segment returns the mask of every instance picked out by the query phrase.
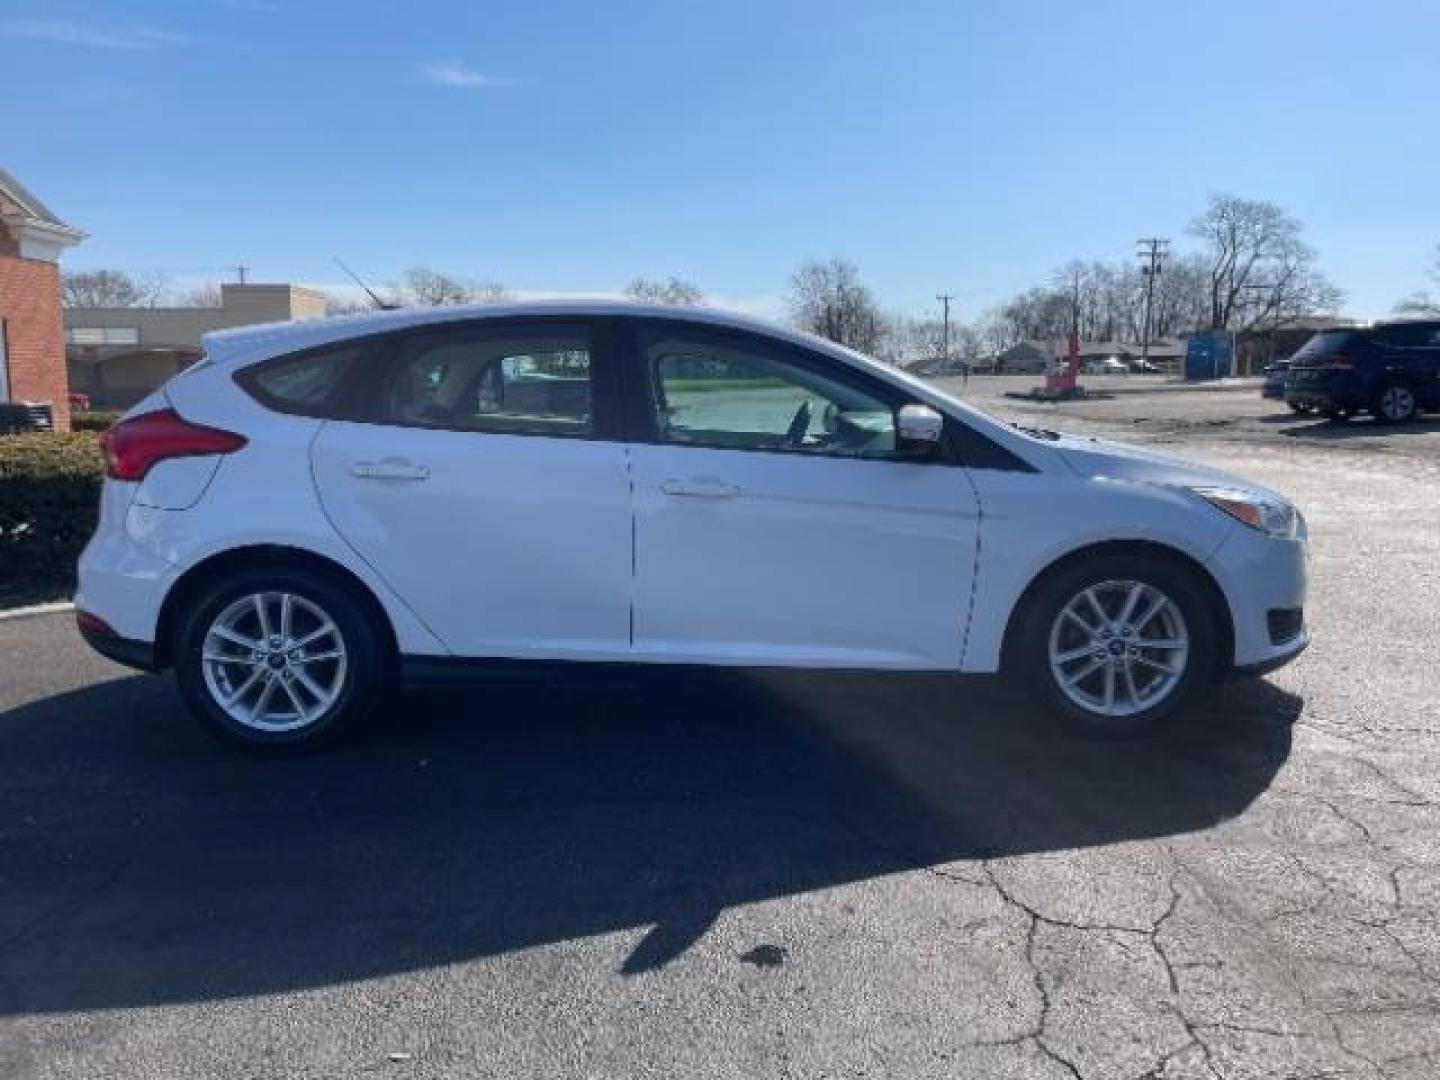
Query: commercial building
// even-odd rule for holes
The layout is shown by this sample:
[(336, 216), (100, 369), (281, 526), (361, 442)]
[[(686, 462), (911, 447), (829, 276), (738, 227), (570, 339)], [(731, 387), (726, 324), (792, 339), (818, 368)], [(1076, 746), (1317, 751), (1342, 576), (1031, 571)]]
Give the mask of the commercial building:
[(324, 316), (327, 301), (321, 292), (288, 284), (222, 284), (220, 305), (210, 307), (177, 307), (67, 308), (64, 313), (65, 359), (71, 390), (88, 395), (93, 409), (126, 408), (199, 358), (201, 336), (211, 330), (255, 324)]

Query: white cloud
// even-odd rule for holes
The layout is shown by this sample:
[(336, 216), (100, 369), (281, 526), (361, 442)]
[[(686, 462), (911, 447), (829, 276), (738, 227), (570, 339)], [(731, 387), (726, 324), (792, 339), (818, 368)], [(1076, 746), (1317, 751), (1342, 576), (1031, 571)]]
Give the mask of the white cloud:
[(423, 65), (421, 69), (422, 76), (429, 81), (442, 86), (464, 89), (495, 89), (509, 87), (515, 85), (515, 80), (487, 75), (456, 61), (439, 61)]
[(110, 30), (96, 29), (71, 20), (23, 19), (10, 19), (0, 22), (0, 31), (8, 35), (26, 37), (55, 43), (114, 50), (145, 49), (184, 41), (181, 35), (149, 28)]

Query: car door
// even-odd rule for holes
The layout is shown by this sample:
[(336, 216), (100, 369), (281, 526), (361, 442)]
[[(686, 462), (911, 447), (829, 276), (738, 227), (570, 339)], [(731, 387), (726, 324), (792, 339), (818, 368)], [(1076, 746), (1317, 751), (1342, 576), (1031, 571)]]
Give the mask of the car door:
[(977, 501), (965, 471), (940, 459), (909, 460), (896, 451), (894, 410), (905, 401), (903, 393), (842, 361), (763, 336), (661, 318), (636, 324), (630, 350), (630, 400), (641, 400), (644, 436), (631, 450), (635, 513), (634, 645), (637, 657), (726, 663), (952, 669), (960, 664), (976, 555)]
[(613, 658), (628, 655), (632, 547), (630, 494), (624, 445), (610, 437), (605, 352), (599, 341), (604, 325), (571, 318), (556, 320), (478, 320), (394, 336), (377, 344), (368, 364), (369, 403), (363, 421), (327, 421), (311, 447), (318, 496), (336, 529), (456, 655), (481, 657)]

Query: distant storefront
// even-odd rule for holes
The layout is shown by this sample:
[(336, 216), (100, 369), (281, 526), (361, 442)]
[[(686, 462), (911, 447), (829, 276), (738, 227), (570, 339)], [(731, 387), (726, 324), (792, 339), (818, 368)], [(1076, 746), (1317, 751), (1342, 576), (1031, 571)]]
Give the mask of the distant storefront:
[(71, 390), (88, 395), (93, 408), (127, 408), (200, 357), (200, 336), (212, 330), (255, 324), (317, 317), (325, 315), (325, 296), (317, 291), (287, 284), (222, 284), (219, 307), (147, 308), (67, 308), (64, 313), (65, 359)]

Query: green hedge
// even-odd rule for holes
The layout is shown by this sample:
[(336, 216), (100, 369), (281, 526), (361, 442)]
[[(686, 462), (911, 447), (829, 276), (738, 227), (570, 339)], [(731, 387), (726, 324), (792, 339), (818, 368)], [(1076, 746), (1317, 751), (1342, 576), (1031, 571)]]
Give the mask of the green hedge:
[(76, 559), (95, 528), (103, 466), (94, 432), (75, 432), (67, 434), (45, 433), (0, 436), (0, 604), (5, 605), (57, 598), (73, 592)]
[(102, 432), (114, 424), (124, 413), (118, 411), (72, 411), (71, 416), (71, 426), (73, 431), (80, 432)]

